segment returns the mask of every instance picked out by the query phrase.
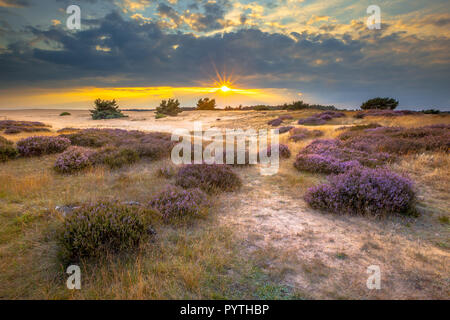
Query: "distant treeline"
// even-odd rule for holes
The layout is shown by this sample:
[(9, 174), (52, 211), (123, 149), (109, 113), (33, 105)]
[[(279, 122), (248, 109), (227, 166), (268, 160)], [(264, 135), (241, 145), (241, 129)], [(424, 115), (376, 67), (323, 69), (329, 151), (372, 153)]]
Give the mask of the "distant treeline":
[(308, 109), (329, 110), (333, 111), (338, 110), (335, 106), (331, 105), (328, 106), (316, 104), (309, 104), (304, 102), (300, 100), (301, 101), (294, 101), (291, 103), (285, 103), (281, 105), (276, 105), (272, 106), (268, 105), (241, 106), (233, 108), (233, 107), (228, 106), (223, 110), (254, 110), (258, 111), (269, 110), (299, 110)]
[(129, 111), (140, 112), (151, 111), (155, 111), (154, 107), (153, 109), (138, 109), (134, 108), (132, 109), (122, 109), (122, 111)]
[[(307, 109), (330, 110), (334, 111), (338, 110), (345, 111), (348, 109), (339, 109), (332, 105), (328, 106), (316, 104), (309, 104), (302, 101), (295, 101), (291, 103), (287, 103), (280, 105), (273, 105), (275, 106), (267, 105), (241, 106), (235, 107), (227, 106), (224, 108), (218, 108), (214, 110), (221, 111), (222, 110), (231, 111), (239, 111), (254, 110), (258, 111), (279, 110), (300, 110)], [(436, 109), (429, 109), (425, 110), (417, 111), (426, 114), (449, 114), (450, 111), (443, 111)], [(124, 111), (145, 112), (146, 111), (155, 111), (155, 109), (143, 109), (132, 108), (128, 109), (121, 109)], [(180, 109), (183, 111), (192, 111), (196, 110), (196, 107), (181, 107)]]
[[(237, 107), (226, 106), (224, 109), (220, 108), (216, 108), (217, 111), (224, 110), (238, 111), (241, 110), (254, 110), (258, 111), (271, 110), (298, 110), (307, 109), (330, 110), (334, 110), (332, 111), (338, 110), (334, 105), (327, 106), (315, 104), (309, 104), (302, 101), (295, 101), (291, 103), (285, 103), (281, 105), (275, 105), (273, 106), (269, 105), (265, 105), (243, 106), (241, 105)], [(155, 109), (138, 109), (134, 108), (132, 109), (123, 109), (123, 111), (134, 111), (138, 112), (149, 111), (155, 111)], [(198, 109), (195, 107), (180, 107), (181, 110), (186, 111), (192, 111)]]

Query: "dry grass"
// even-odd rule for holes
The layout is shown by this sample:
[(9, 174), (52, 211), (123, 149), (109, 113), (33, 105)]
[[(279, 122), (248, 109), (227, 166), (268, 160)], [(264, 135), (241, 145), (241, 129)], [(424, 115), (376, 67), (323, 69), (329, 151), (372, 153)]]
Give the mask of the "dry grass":
[[(224, 206), (225, 213), (223, 220), (224, 225), (231, 225), (247, 245), (247, 250), (251, 252), (265, 252), (268, 265), (289, 270), (282, 281), (286, 286), (299, 288), (306, 297), (333, 299), (446, 299), (450, 288), (448, 281), (450, 255), (448, 251), (450, 235), (448, 226), (449, 206), (449, 154), (436, 153), (405, 156), (391, 167), (395, 171), (409, 174), (417, 184), (419, 200), (418, 208), (421, 214), (417, 219), (393, 217), (382, 220), (359, 217), (331, 216), (311, 211), (301, 198), (309, 187), (325, 180), (325, 176), (299, 172), (293, 168), (294, 157), (281, 161), (278, 175), (261, 177), (256, 167), (241, 173), (244, 180), (244, 189), (239, 197), (228, 198)], [(295, 126), (324, 131), (324, 138), (334, 138), (343, 131), (335, 130), (343, 125), (367, 124), (375, 121), (383, 125), (413, 127), (450, 122), (450, 117), (427, 115), (423, 117), (412, 116), (377, 119), (370, 117), (361, 120), (352, 118), (336, 119), (323, 126)], [(380, 265), (382, 272), (382, 290), (369, 291), (364, 284), (367, 278), (366, 268), (372, 264)], [(287, 144), (294, 155), (313, 139), (295, 142), (288, 140), (289, 132), (280, 136), (280, 142)], [(274, 114), (266, 114), (247, 120), (241, 119), (238, 125), (252, 127), (255, 123), (262, 126), (270, 119), (274, 118)], [(308, 112), (294, 113), (294, 120), (283, 125), (294, 125), (298, 116), (308, 116)], [(276, 255), (268, 253), (275, 251)]]
[[(325, 180), (325, 176), (299, 172), (293, 166), (295, 154), (313, 139), (295, 142), (288, 140), (289, 132), (280, 136), (280, 142), (288, 145), (294, 155), (289, 159), (281, 161), (279, 173), (273, 176), (260, 176), (257, 165), (235, 169), (243, 179), (242, 191), (221, 195), (207, 218), (186, 224), (159, 226), (156, 241), (144, 244), (136, 251), (82, 264), (82, 291), (70, 291), (65, 288), (66, 275), (56, 258), (57, 247), (53, 236), (63, 218), (54, 209), (56, 205), (68, 205), (108, 198), (144, 203), (171, 181), (157, 175), (157, 170), (166, 160), (153, 162), (143, 161), (116, 171), (98, 167), (73, 175), (58, 175), (51, 169), (57, 155), (28, 159), (19, 159), (0, 164), (0, 298), (89, 299), (158, 299), (279, 298), (381, 299), (448, 298), (449, 252), (449, 156), (443, 153), (429, 153), (406, 156), (391, 166), (393, 170), (407, 173), (416, 181), (421, 215), (417, 218), (392, 217), (380, 220), (363, 217), (332, 216), (310, 210), (302, 199), (308, 188)], [(355, 119), (347, 111), (348, 117), (335, 119), (322, 126), (297, 126), (296, 121), (319, 111), (238, 111), (208, 112), (208, 118), (222, 118), (213, 124), (223, 128), (268, 128), (267, 121), (286, 113), (295, 116), (282, 124), (324, 131), (324, 138), (334, 138), (341, 132), (335, 130), (341, 126), (376, 122), (383, 125), (411, 127), (450, 122), (450, 116), (434, 115)], [(366, 267), (373, 264), (380, 265), (382, 270), (382, 290), (370, 291), (365, 287)], [(22, 133), (6, 137), (15, 141), (34, 134)], [(181, 119), (201, 120), (202, 114), (186, 114)]]
[[(54, 233), (64, 219), (54, 209), (56, 205), (69, 205), (109, 198), (145, 203), (169, 181), (156, 175), (157, 170), (165, 161), (150, 162), (142, 161), (132, 166), (113, 171), (100, 167), (74, 175), (58, 175), (51, 168), (56, 156), (52, 155), (33, 159), (20, 159), (0, 164), (0, 204), (2, 211), (0, 218), (0, 298), (53, 299), (202, 299), (233, 298), (258, 298), (257, 293), (268, 285), (278, 288), (267, 275), (256, 267), (253, 260), (240, 255), (240, 244), (235, 241), (229, 228), (218, 226), (216, 217), (217, 209), (213, 207), (208, 218), (175, 226), (165, 225), (157, 228), (156, 242), (144, 244), (138, 251), (116, 256), (109, 256), (100, 261), (92, 261), (82, 264), (82, 291), (68, 291), (65, 286), (66, 275), (56, 256), (57, 250)], [(271, 298), (282, 298), (288, 294), (279, 290)]]

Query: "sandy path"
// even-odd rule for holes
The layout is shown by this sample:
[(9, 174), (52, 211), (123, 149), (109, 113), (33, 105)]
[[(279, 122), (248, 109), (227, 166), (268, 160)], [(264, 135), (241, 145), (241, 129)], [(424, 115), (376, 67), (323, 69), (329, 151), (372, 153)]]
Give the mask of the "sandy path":
[[(448, 277), (449, 273), (450, 253), (402, 234), (401, 224), (393, 220), (377, 220), (361, 217), (339, 216), (315, 212), (308, 208), (303, 200), (283, 195), (276, 186), (267, 186), (254, 169), (244, 169), (244, 188), (238, 193), (234, 193), (224, 199), (222, 205), (223, 209), (220, 220), (234, 231), (250, 253), (258, 255), (266, 261), (266, 268), (284, 276), (282, 280), (286, 285), (298, 289), (308, 297), (319, 298), (387, 298), (394, 299), (417, 298), (448, 298), (449, 288)], [(368, 276), (366, 268), (372, 265), (380, 266), (382, 277), (382, 290), (368, 290), (366, 284)]]

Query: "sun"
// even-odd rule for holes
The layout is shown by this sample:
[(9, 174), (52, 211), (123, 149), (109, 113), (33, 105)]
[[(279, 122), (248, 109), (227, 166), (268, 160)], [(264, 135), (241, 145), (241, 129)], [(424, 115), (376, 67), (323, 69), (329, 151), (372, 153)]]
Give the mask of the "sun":
[(223, 92), (227, 92), (231, 90), (228, 86), (224, 85), (220, 87), (220, 90)]

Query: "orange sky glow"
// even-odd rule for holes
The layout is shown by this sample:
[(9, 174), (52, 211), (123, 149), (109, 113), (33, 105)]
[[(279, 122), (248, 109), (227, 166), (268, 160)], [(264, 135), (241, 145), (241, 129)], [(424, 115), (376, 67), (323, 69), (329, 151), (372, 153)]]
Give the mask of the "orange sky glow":
[(44, 108), (54, 109), (58, 108), (79, 109), (87, 109), (91, 107), (95, 99), (117, 99), (121, 108), (155, 108), (162, 99), (177, 98), (183, 107), (193, 107), (200, 98), (207, 97), (215, 99), (219, 107), (244, 105), (267, 104), (277, 104), (298, 99), (298, 92), (286, 89), (267, 88), (261, 89), (255, 88), (251, 89), (237, 88), (222, 84), (221, 86), (215, 87), (118, 87), (104, 88), (90, 87), (55, 89), (49, 89), (9, 90), (0, 90), (0, 97), (4, 105), (10, 108)]

